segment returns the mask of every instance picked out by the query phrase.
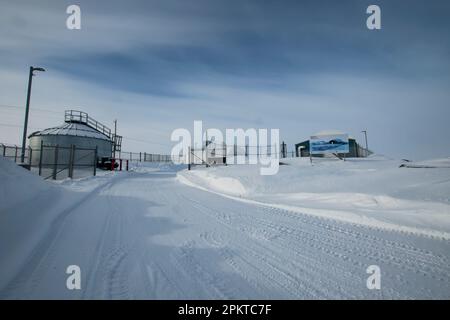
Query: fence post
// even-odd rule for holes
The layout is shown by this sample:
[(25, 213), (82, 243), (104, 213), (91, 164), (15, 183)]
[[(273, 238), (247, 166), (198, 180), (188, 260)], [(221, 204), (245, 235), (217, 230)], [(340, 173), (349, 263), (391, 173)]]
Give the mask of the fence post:
[(223, 162), (225, 165), (226, 167), (227, 165), (227, 149), (226, 145), (223, 145)]
[(122, 159), (118, 160), (120, 161), (120, 166), (119, 171), (122, 171)]
[(73, 145), (70, 145), (69, 159), (68, 168), (68, 177), (71, 178), (72, 178), (71, 170), (72, 168), (72, 161)]
[(53, 172), (52, 176), (53, 180), (56, 180), (57, 175), (57, 171), (58, 157), (59, 145), (56, 145), (55, 150), (54, 157)]
[(5, 157), (6, 153), (6, 146), (2, 144), (3, 150), (3, 157)]
[(41, 176), (42, 170), (42, 165), (43, 149), (43, 141), (41, 140), (40, 152), (39, 159), (39, 168), (38, 175)]
[(94, 161), (93, 168), (94, 166), (93, 175), (96, 176), (97, 161), (98, 151), (98, 147), (96, 146), (94, 154)]
[(17, 156), (18, 148), (16, 144), (15, 149), (15, 159), (14, 157), (15, 161), (16, 163), (17, 161)]
[(139, 152), (139, 162), (142, 162), (142, 154), (143, 153)]
[(191, 148), (189, 145), (188, 150), (188, 170), (191, 170)]
[(73, 179), (74, 162), (75, 155), (74, 157), (75, 151), (75, 145), (72, 144), (70, 149), (69, 162), (69, 178)]
[(126, 160), (126, 171), (129, 171), (129, 162), (130, 161)]
[(30, 145), (29, 148), (29, 169), (31, 172), (31, 168), (32, 162), (31, 162), (32, 160), (32, 149)]

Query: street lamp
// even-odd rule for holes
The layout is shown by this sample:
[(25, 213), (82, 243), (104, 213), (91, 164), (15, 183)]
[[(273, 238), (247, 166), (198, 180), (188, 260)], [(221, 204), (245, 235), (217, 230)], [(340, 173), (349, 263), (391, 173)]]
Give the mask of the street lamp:
[(369, 149), (368, 148), (367, 131), (368, 130), (364, 130), (360, 132), (364, 133), (365, 137), (365, 141), (367, 153), (368, 153)]
[(31, 94), (32, 78), (34, 75), (34, 71), (46, 72), (44, 68), (30, 66), (29, 75), (28, 87), (27, 98), (25, 114), (24, 127), (22, 145), (21, 158), (21, 162), (24, 163), (25, 155), (25, 149), (27, 132), (28, 118)]

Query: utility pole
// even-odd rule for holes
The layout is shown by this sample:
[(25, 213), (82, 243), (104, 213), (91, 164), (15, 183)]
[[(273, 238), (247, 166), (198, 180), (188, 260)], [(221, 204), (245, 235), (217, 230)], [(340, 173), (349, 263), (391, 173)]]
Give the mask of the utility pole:
[(24, 163), (25, 157), (25, 151), (27, 132), (28, 120), (30, 103), (31, 93), (32, 81), (33, 73), (34, 71), (38, 71), (45, 72), (45, 69), (38, 67), (36, 68), (32, 66), (30, 66), (29, 73), (28, 87), (27, 94), (27, 98), (25, 114), (24, 127), (22, 143), (21, 158), (21, 163)]

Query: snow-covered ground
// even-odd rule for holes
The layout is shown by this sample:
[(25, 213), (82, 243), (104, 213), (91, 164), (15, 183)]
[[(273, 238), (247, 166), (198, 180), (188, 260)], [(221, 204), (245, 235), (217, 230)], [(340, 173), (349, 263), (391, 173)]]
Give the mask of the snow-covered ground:
[[(200, 168), (187, 172), (183, 167), (164, 164), (136, 166), (131, 172), (103, 172), (100, 176), (59, 182), (44, 181), (0, 157), (0, 298), (59, 298), (63, 299), (172, 298), (178, 299), (241, 298), (450, 298), (450, 242), (447, 237), (449, 169), (400, 169), (395, 161), (380, 160), (317, 163), (312, 167), (298, 159), (280, 168), (279, 176), (265, 177), (254, 174), (258, 168), (239, 166)], [(378, 209), (384, 217), (390, 212), (399, 216), (375, 220), (392, 224), (395, 228), (381, 228), (378, 224), (349, 222), (342, 214), (348, 211), (352, 216), (373, 217)], [(65, 269), (70, 265), (81, 266), (82, 290), (67, 290)], [(381, 290), (368, 290), (366, 268), (377, 264), (381, 270)], [(415, 220), (406, 227), (418, 229), (406, 232), (396, 227), (404, 225), (408, 205)], [(416, 210), (426, 210), (431, 216), (420, 221)], [(313, 209), (326, 211), (326, 216), (318, 214)], [(333, 210), (338, 215), (331, 217), (327, 216)]]
[(414, 168), (399, 168), (405, 162), (393, 160), (380, 156), (373, 156), (369, 158), (348, 159), (344, 162), (336, 159), (314, 159), (312, 166), (308, 158), (284, 159), (278, 174), (271, 176), (260, 176), (258, 167), (247, 165), (214, 167), (208, 168), (196, 167), (191, 172), (179, 172), (179, 180), (193, 186), (230, 196), (235, 199), (272, 207), (365, 225), (450, 239), (450, 158), (405, 164)]

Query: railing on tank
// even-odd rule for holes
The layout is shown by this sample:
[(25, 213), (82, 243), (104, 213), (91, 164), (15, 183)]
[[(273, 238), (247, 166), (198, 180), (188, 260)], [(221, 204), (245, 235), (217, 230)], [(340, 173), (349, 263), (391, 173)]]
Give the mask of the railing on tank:
[(111, 129), (97, 121), (91, 117), (89, 117), (87, 113), (81, 111), (73, 110), (66, 110), (65, 113), (65, 122), (69, 122), (69, 123), (73, 122), (85, 124), (94, 129), (104, 134), (110, 138), (111, 140), (112, 136), (111, 133)]

